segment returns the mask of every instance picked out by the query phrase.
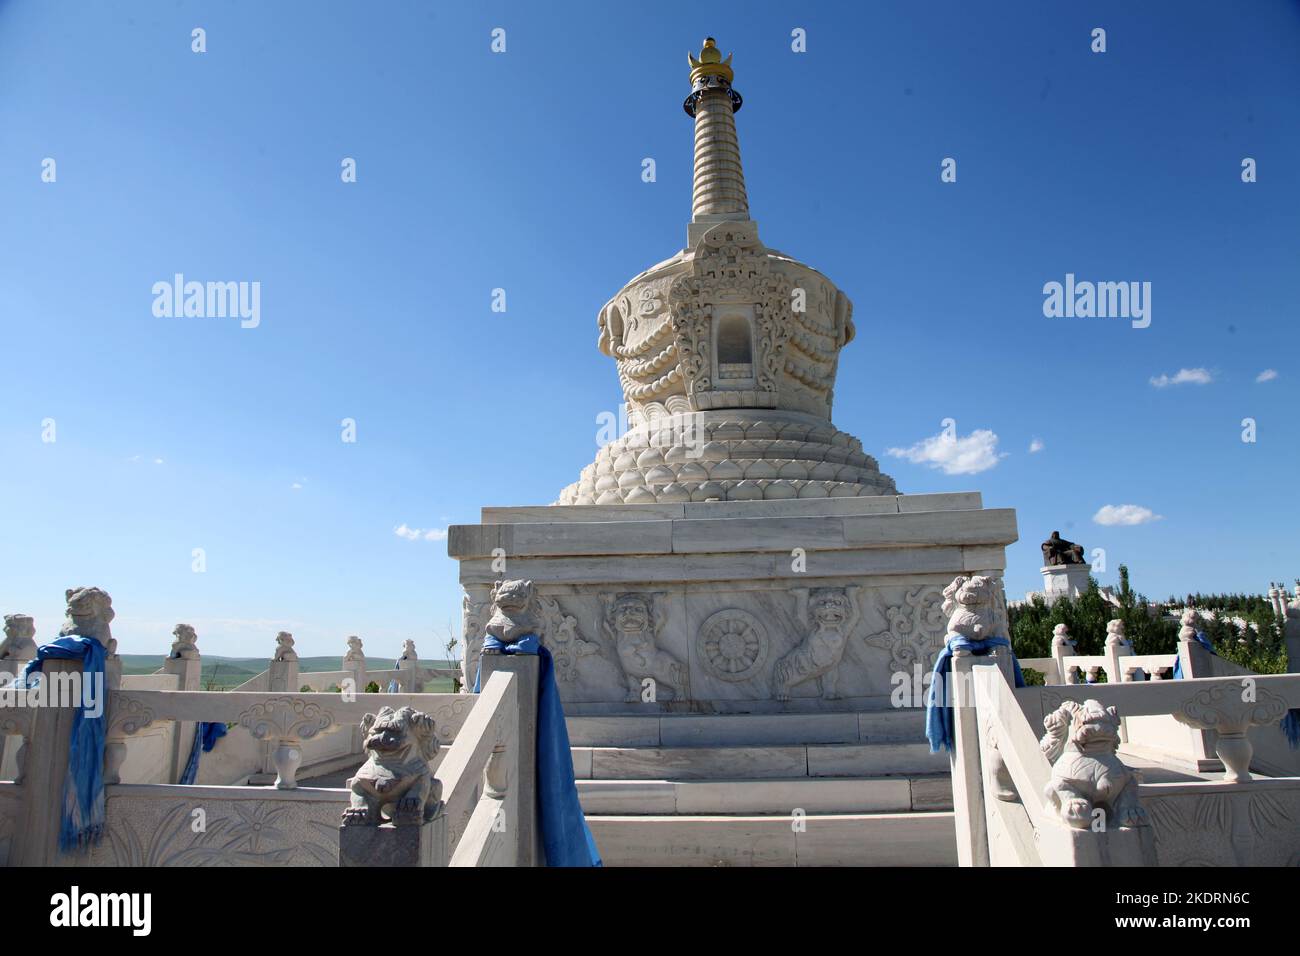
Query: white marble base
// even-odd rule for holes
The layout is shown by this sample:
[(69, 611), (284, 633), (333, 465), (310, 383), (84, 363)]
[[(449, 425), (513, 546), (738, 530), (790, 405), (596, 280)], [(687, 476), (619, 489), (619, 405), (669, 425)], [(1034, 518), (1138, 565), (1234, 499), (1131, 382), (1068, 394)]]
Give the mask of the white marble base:
[(1044, 580), (1043, 598), (1048, 605), (1062, 597), (1077, 598), (1087, 590), (1091, 571), (1090, 565), (1084, 564), (1065, 565), (1042, 567), (1040, 570)]
[[(912, 672), (914, 661), (927, 671), (942, 643), (945, 620), (939, 609), (942, 589), (960, 574), (1002, 575), (1006, 545), (1018, 538), (1014, 510), (982, 508), (978, 493), (772, 501), (685, 502), (668, 504), (499, 508), (484, 509), (482, 524), (450, 527), (447, 552), (458, 561), (466, 598), (467, 671), (473, 674), (494, 581), (527, 578), (550, 612), (539, 615), (543, 640), (557, 658), (557, 678), (568, 715), (601, 714), (826, 713), (888, 708), (895, 674)], [(827, 679), (808, 678), (790, 688), (790, 701), (778, 701), (777, 663), (805, 644), (813, 627), (802, 599), (823, 587), (855, 596), (857, 618)], [(687, 673), (687, 693), (657, 683), (653, 702), (634, 697), (620, 652), (624, 639), (609, 621), (609, 600), (632, 591), (653, 605), (654, 646)]]

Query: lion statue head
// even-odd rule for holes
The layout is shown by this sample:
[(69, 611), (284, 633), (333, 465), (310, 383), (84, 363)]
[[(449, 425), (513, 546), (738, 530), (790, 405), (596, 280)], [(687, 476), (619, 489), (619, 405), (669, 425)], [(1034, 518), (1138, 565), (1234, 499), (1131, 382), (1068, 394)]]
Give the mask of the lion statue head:
[(67, 618), (59, 632), (60, 636), (78, 635), (95, 638), (107, 648), (113, 641), (109, 625), (115, 616), (110, 595), (98, 587), (81, 587), (66, 589)]
[(172, 632), (173, 642), (169, 656), (174, 659), (192, 659), (198, 657), (197, 640), (195, 629), (187, 624), (181, 623), (176, 625)]
[(537, 632), (538, 627), (531, 612), (534, 598), (533, 582), (529, 580), (501, 580), (494, 585), (492, 593), (493, 612), (485, 628), (486, 633), (504, 644), (512, 644), (525, 635)]
[(385, 705), (377, 714), (366, 714), (361, 723), (365, 749), (367, 753), (387, 763), (407, 763), (417, 759), (427, 762), (437, 755), (439, 746), (435, 732), (435, 722), (432, 716), (418, 712), (408, 705), (396, 710)]
[(14, 656), (20, 651), (28, 650), (34, 654), (35, 648), (34, 636), (35, 632), (34, 620), (30, 615), (16, 613), (4, 615), (4, 624), (3, 628), (4, 640), (0, 644), (0, 659), (4, 659)]

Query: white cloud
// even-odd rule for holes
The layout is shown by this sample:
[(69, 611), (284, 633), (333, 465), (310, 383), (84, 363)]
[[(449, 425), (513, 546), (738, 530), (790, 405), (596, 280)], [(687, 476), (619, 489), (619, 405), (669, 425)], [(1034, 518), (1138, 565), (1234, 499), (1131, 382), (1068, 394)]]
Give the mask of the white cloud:
[(1099, 509), (1092, 519), (1095, 523), (1106, 526), (1133, 526), (1163, 519), (1162, 515), (1155, 514), (1151, 509), (1133, 504), (1112, 505), (1108, 504)]
[(300, 490), (304, 487), (303, 483), (295, 481), (290, 486), (291, 490)]
[(1150, 378), (1150, 384), (1158, 388), (1164, 388), (1171, 385), (1192, 384), (1203, 385), (1210, 384), (1213, 380), (1213, 375), (1206, 368), (1182, 368), (1172, 376), (1164, 374)]
[(1006, 453), (997, 452), (998, 436), (990, 430), (977, 430), (964, 437), (950, 437), (941, 432), (907, 448), (888, 448), (887, 454), (938, 469), (949, 475), (976, 474), (993, 468)]
[(1274, 369), (1270, 368), (1262, 371), (1257, 375), (1255, 381), (1258, 383), (1263, 383), (1274, 380), (1278, 377), (1278, 372)]
[(1028, 451), (1032, 454), (1040, 452), (1046, 447), (1043, 441), (1035, 437), (1031, 442)]
[(418, 540), (433, 541), (447, 539), (447, 529), (430, 529), (410, 528), (404, 523), (392, 529), (395, 534), (407, 540), (413, 541)]

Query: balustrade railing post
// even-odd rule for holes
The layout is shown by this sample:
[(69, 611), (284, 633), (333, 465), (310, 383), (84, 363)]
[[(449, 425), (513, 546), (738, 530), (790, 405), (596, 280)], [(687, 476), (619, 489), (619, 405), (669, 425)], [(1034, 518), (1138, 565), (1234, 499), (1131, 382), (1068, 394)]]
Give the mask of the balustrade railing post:
[(954, 816), (959, 866), (990, 866), (983, 771), (980, 753), (978, 717), (973, 684), (975, 667), (999, 666), (994, 658), (973, 656), (969, 651), (957, 650), (953, 655), (948, 691), (954, 714), (954, 735), (953, 748), (949, 755), (953, 793)]
[(513, 654), (491, 654), (481, 656), (481, 686), (485, 686), (493, 672), (504, 671), (515, 674), (518, 711), (516, 739), (506, 742), (506, 752), (511, 764), (510, 790), (517, 830), (517, 865), (523, 867), (541, 866), (544, 862), (537, 816), (537, 780), (536, 755), (539, 672), (540, 658), (535, 655)]
[[(184, 691), (201, 691), (202, 662), (194, 629), (187, 624), (179, 624), (173, 631), (173, 644), (162, 668), (163, 672), (179, 677), (178, 689)], [(164, 782), (177, 782), (183, 773), (193, 745), (197, 724), (193, 721), (176, 721), (171, 724), (172, 744), (170, 751), (170, 766)]]
[[(59, 854), (58, 840), (62, 817), (63, 790), (69, 767), (70, 736), (79, 701), (51, 701), (48, 706), (32, 707), (31, 732), (24, 756), (22, 825), (15, 835), (16, 859), (21, 866), (48, 866), (55, 862)], [(83, 665), (81, 660), (51, 660), (44, 661), (41, 681), (46, 682), (46, 692), (52, 692), (56, 681), (64, 674), (81, 674)]]

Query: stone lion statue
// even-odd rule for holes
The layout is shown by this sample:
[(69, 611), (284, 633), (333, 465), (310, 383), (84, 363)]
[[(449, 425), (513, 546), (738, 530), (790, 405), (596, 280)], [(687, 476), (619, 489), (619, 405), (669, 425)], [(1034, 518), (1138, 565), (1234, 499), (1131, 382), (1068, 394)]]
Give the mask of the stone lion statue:
[(775, 698), (780, 701), (789, 701), (793, 687), (810, 680), (816, 681), (818, 691), (824, 699), (830, 700), (839, 698), (836, 686), (837, 669), (849, 639), (860, 617), (857, 599), (858, 587), (844, 588), (796, 589), (797, 619), (807, 622), (809, 630), (802, 643), (784, 656), (774, 666)]
[(359, 637), (354, 635), (347, 638), (346, 644), (348, 649), (343, 659), (346, 662), (350, 662), (363, 661), (365, 658), (362, 641)]
[(1146, 824), (1147, 817), (1138, 800), (1138, 781), (1134, 773), (1118, 759), (1120, 720), (1115, 707), (1106, 708), (1091, 698), (1081, 704), (1068, 700), (1043, 720), (1047, 732), (1040, 741), (1040, 749), (1053, 764), (1051, 777), (1044, 791), (1046, 806), (1072, 828), (1087, 829), (1093, 825), (1095, 811), (1101, 810), (1103, 826), (1133, 827)]
[(173, 659), (182, 659), (189, 660), (198, 659), (200, 655), (197, 646), (197, 636), (194, 628), (187, 624), (182, 623), (176, 625), (172, 632), (173, 643), (168, 656)]
[(1004, 635), (997, 634), (997, 606), (998, 590), (996, 582), (993, 578), (977, 575), (969, 578), (959, 577), (944, 591), (943, 609), (949, 616), (947, 631), (949, 635), (958, 634), (972, 640), (984, 640), (991, 637)]
[(294, 648), (295, 641), (292, 635), (288, 632), (280, 631), (276, 637), (276, 650), (273, 660), (279, 662), (286, 662), (298, 660), (298, 656)]
[[(534, 591), (532, 580), (505, 580), (495, 583), (492, 592), (492, 614), (485, 627), (486, 634), (495, 638), (503, 644), (513, 644), (525, 635), (538, 633), (538, 625), (532, 612)], [(501, 651), (485, 649), (482, 653), (491, 654)]]
[(111, 596), (105, 591), (96, 587), (80, 587), (65, 590), (67, 616), (58, 636), (78, 635), (93, 638), (103, 645), (110, 656), (116, 652), (116, 641), (111, 634), (110, 623), (115, 617)]
[(667, 687), (672, 694), (662, 699), (682, 700), (689, 697), (688, 674), (686, 667), (672, 654), (656, 645), (663, 625), (663, 615), (654, 613), (654, 595), (627, 592), (605, 598), (605, 612), (602, 618), (602, 628), (615, 647), (627, 684), (626, 702), (640, 701), (644, 679), (654, 680), (656, 696), (660, 687)]
[(0, 660), (29, 660), (35, 657), (36, 645), (34, 640), (35, 630), (34, 619), (28, 614), (5, 614), (3, 627), (4, 639), (0, 644)]
[(429, 762), (439, 753), (434, 718), (405, 705), (397, 711), (385, 706), (376, 714), (366, 714), (361, 723), (368, 759), (348, 782), (351, 794), (349, 807), (342, 812), (341, 823), (345, 826), (377, 826), (384, 822), (399, 826), (419, 825), (433, 818), (441, 808), (441, 784), (429, 769)]

